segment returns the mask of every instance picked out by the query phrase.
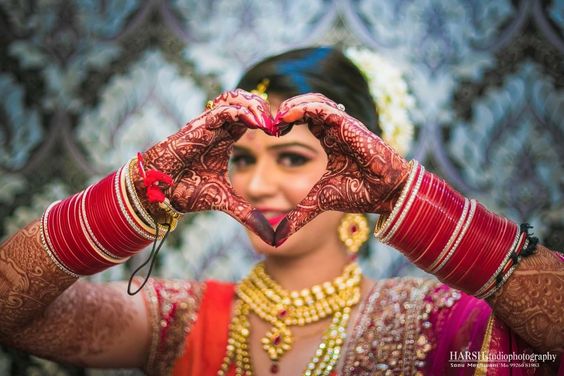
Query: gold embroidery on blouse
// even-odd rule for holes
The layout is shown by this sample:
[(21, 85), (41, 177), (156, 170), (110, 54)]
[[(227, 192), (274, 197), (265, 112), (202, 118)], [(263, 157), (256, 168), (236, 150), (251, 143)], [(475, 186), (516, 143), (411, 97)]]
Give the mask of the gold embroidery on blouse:
[[(409, 278), (396, 278), (377, 282), (362, 308), (358, 322), (344, 353), (345, 358), (341, 372), (342, 375), (390, 375), (394, 374), (415, 375), (420, 375), (425, 364), (425, 358), (434, 345), (427, 334), (432, 324), (428, 320), (430, 315), (435, 309), (452, 306), (460, 297), (460, 292), (447, 288), (436, 290), (442, 284), (438, 281)], [(437, 290), (430, 296), (429, 292)]]
[[(489, 348), (492, 334), (494, 321), (494, 317), (493, 312), (489, 317), (481, 349), (481, 354), (485, 354), (489, 352)], [(481, 376), (486, 375), (487, 371), (487, 362), (480, 360), (476, 367), (474, 375), (477, 376)]]
[(146, 304), (150, 317), (152, 332), (150, 350), (144, 369), (148, 375), (165, 375), (170, 374), (176, 361), (183, 353), (185, 340), (197, 318), (197, 314), (204, 288), (203, 284), (193, 281), (186, 281), (150, 279), (143, 291)]

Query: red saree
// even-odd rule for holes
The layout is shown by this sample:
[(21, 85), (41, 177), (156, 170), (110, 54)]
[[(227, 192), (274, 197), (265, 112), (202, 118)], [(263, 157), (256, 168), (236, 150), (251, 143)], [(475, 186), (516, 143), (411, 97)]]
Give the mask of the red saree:
[(206, 281), (206, 291), (201, 302), (199, 317), (192, 329), (185, 342), (184, 355), (178, 359), (173, 368), (173, 375), (215, 375), (221, 366), (226, 348), (228, 336), (228, 328), (231, 316), (231, 307), (235, 292), (235, 284), (230, 284), (213, 281)]

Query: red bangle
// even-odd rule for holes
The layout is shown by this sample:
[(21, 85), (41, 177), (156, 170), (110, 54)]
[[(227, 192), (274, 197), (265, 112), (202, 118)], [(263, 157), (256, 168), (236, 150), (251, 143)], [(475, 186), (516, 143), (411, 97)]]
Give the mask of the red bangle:
[(468, 269), (471, 261), (477, 258), (482, 258), (483, 263), (484, 248), (478, 243), (484, 239), (488, 239), (487, 234), (479, 233), (475, 229), (487, 229), (487, 231), (498, 232), (493, 230), (492, 222), (494, 218), (486, 215), (485, 211), (480, 210), (481, 205), (478, 203), (474, 217), (466, 234), (461, 240), (459, 247), (459, 251), (454, 253), (450, 259), (440, 271), (436, 273), (439, 280), (452, 282), (461, 272)]
[(47, 226), (47, 230), (53, 243), (54, 250), (62, 264), (75, 273), (82, 275), (86, 275), (92, 270), (94, 266), (89, 266), (86, 261), (75, 255), (74, 252), (80, 253), (83, 250), (78, 249), (73, 237), (77, 230), (71, 227), (67, 216), (69, 203), (74, 196), (62, 201), (53, 207), (48, 220)]
[[(470, 264), (477, 259), (481, 259), (481, 265), (485, 268), (483, 257), (482, 246), (478, 244), (481, 239), (473, 230), (477, 228), (484, 228), (491, 229), (492, 221), (491, 217), (482, 216), (483, 213), (478, 209), (480, 205), (478, 204), (474, 218), (465, 237), (461, 241), (459, 245), (459, 251), (454, 253), (450, 259), (445, 265), (441, 271), (436, 274), (440, 281), (448, 281), (452, 284), (457, 279), (456, 276), (459, 276), (470, 269)], [(467, 251), (464, 250), (475, 250), (477, 252)], [(459, 287), (453, 284), (453, 286), (458, 288)]]
[(85, 190), (51, 206), (45, 212), (41, 222), (42, 226), (41, 233), (44, 247), (58, 267), (73, 276), (94, 274), (109, 267), (126, 261), (129, 257), (150, 244), (151, 234), (144, 232), (144, 228), (135, 227), (137, 219), (128, 207), (127, 198), (122, 196), (123, 192), (120, 172), (110, 174), (98, 183), (91, 186)]
[[(450, 229), (451, 225), (448, 220), (451, 209), (443, 212), (436, 211), (437, 203), (442, 203), (444, 198), (448, 193), (440, 180), (432, 174), (428, 174), (431, 176), (431, 192), (435, 194), (430, 194), (426, 197), (421, 197), (422, 201), (422, 210), (424, 215), (420, 220), (415, 217), (414, 221), (420, 221), (422, 225), (414, 230), (414, 233), (423, 235), (416, 237), (419, 241), (409, 246), (412, 250), (410, 258), (414, 259), (415, 264), (425, 269), (428, 264), (419, 261), (425, 254), (430, 247), (436, 254), (437, 244), (437, 236), (439, 239), (439, 244), (442, 246), (446, 240), (443, 242), (442, 238), (446, 238)], [(439, 229), (443, 229), (442, 233)]]
[[(427, 227), (429, 224), (427, 220), (433, 214), (428, 204), (431, 200), (435, 200), (438, 193), (439, 193), (434, 184), (435, 182), (435, 177), (431, 174), (426, 173), (423, 178), (421, 187), (418, 194), (415, 199), (412, 210), (415, 216), (410, 217), (408, 213), (405, 222), (410, 223), (415, 223), (415, 227), (411, 228), (407, 227), (404, 232), (398, 230), (398, 233), (403, 233), (404, 235), (406, 249), (411, 249), (416, 252), (416, 243), (427, 242)], [(421, 236), (415, 237), (409, 237), (405, 240), (405, 236), (412, 232), (422, 235)], [(401, 242), (402, 238), (398, 237), (397, 241)]]
[[(446, 194), (446, 198), (451, 199), (452, 205), (451, 210), (445, 211), (443, 222), (434, 232), (434, 236), (427, 243), (427, 247), (418, 251), (419, 256), (413, 262), (425, 270), (429, 270), (434, 261), (438, 259), (449, 243), (450, 238), (454, 236), (458, 233), (457, 228), (461, 227), (460, 221), (465, 219), (467, 215), (469, 201), (464, 199), (460, 202), (453, 201), (450, 194)], [(430, 225), (435, 222), (429, 221)]]
[(42, 246), (55, 266), (60, 270), (66, 274), (76, 278), (81, 277), (69, 269), (63, 264), (62, 264), (55, 251), (52, 243), (48, 233), (46, 230), (47, 228), (48, 218), (51, 210), (59, 201), (53, 203), (46, 209), (41, 218), (40, 223), (40, 234)]
[(378, 220), (374, 234), (376, 238), (380, 239), (382, 242), (387, 243), (395, 231), (397, 226), (397, 222), (400, 218), (400, 214), (406, 211), (407, 205), (411, 198), (418, 189), (424, 168), (416, 161), (411, 161), (412, 166), (408, 178), (392, 211), (388, 216), (381, 216)]
[[(478, 298), (485, 299), (491, 295), (500, 287), (503, 282), (505, 282), (515, 268), (520, 258), (521, 251), (528, 245), (527, 232), (517, 234), (515, 243), (498, 269), (490, 278), (475, 294)], [(501, 282), (497, 279), (501, 277)], [(514, 261), (513, 257), (517, 257)]]
[(519, 230), (516, 224), (489, 211), (474, 200), (466, 199), (440, 179), (429, 173), (425, 173), (422, 167), (416, 170), (402, 193), (405, 199), (395, 205), (390, 217), (383, 226), (377, 226), (376, 236), (400, 250), (419, 267), (434, 274), (443, 282), (472, 294), (480, 295), (489, 293), (497, 286), (491, 279), (503, 273), (513, 270), (515, 247), (520, 244), (516, 236)]
[(402, 249), (410, 250), (411, 246), (410, 241), (418, 238), (408, 235), (416, 233), (420, 235), (420, 232), (415, 232), (415, 228), (422, 223), (416, 219), (423, 215), (422, 206), (423, 206), (421, 198), (419, 197), (428, 195), (431, 188), (429, 181), (431, 178), (431, 174), (424, 174), (421, 179), (421, 183), (417, 194), (414, 198), (407, 213), (405, 214), (404, 219), (399, 225), (389, 242), (390, 245)]
[(107, 177), (100, 186), (94, 186), (91, 191), (87, 196), (85, 202), (85, 213), (87, 220), (90, 224), (95, 238), (99, 241), (103, 249), (106, 249), (118, 257), (127, 257), (137, 252), (150, 242), (133, 230), (120, 211), (116, 196), (118, 193), (114, 188), (117, 175), (114, 173)]
[[(492, 288), (496, 286), (496, 279), (499, 274), (507, 272), (511, 267), (513, 263), (511, 259), (512, 255), (518, 256), (521, 251), (519, 247), (526, 239), (526, 234), (520, 233), (519, 227), (512, 223), (515, 227), (511, 226), (507, 234), (513, 236), (513, 239), (510, 238), (504, 242), (510, 245), (500, 252), (498, 258), (497, 262), (490, 267), (489, 273), (480, 285), (476, 281), (466, 282), (467, 284), (471, 284), (475, 295), (479, 296), (487, 289), (490, 284)], [(471, 278), (467, 277), (465, 278), (469, 279)]]

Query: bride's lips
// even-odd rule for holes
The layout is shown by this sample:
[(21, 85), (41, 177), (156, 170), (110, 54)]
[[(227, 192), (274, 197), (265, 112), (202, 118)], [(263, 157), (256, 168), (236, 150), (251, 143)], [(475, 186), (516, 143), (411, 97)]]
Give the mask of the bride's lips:
[(265, 217), (271, 226), (277, 226), (286, 216), (289, 211), (287, 210), (283, 210), (268, 208), (258, 208), (258, 209)]
[(270, 218), (267, 219), (271, 226), (276, 226), (286, 217), (286, 213)]

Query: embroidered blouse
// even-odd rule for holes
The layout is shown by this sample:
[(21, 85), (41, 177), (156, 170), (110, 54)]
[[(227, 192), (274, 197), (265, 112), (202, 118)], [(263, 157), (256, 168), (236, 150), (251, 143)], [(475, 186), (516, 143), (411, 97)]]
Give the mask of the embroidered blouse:
[[(486, 302), (453, 289), (437, 281), (411, 278), (396, 278), (378, 281), (361, 304), (360, 312), (343, 350), (343, 356), (334, 375), (521, 375), (552, 374), (555, 363), (549, 364), (530, 362), (519, 367), (511, 367), (511, 362), (503, 362), (501, 354), (525, 354), (532, 351), (494, 315)], [(150, 314), (153, 330), (150, 355), (144, 368), (148, 375), (216, 375), (225, 354), (232, 304), (235, 298), (235, 284), (211, 280), (202, 282), (151, 279), (144, 291), (145, 303)], [(497, 359), (485, 359), (479, 354), (498, 354)]]

